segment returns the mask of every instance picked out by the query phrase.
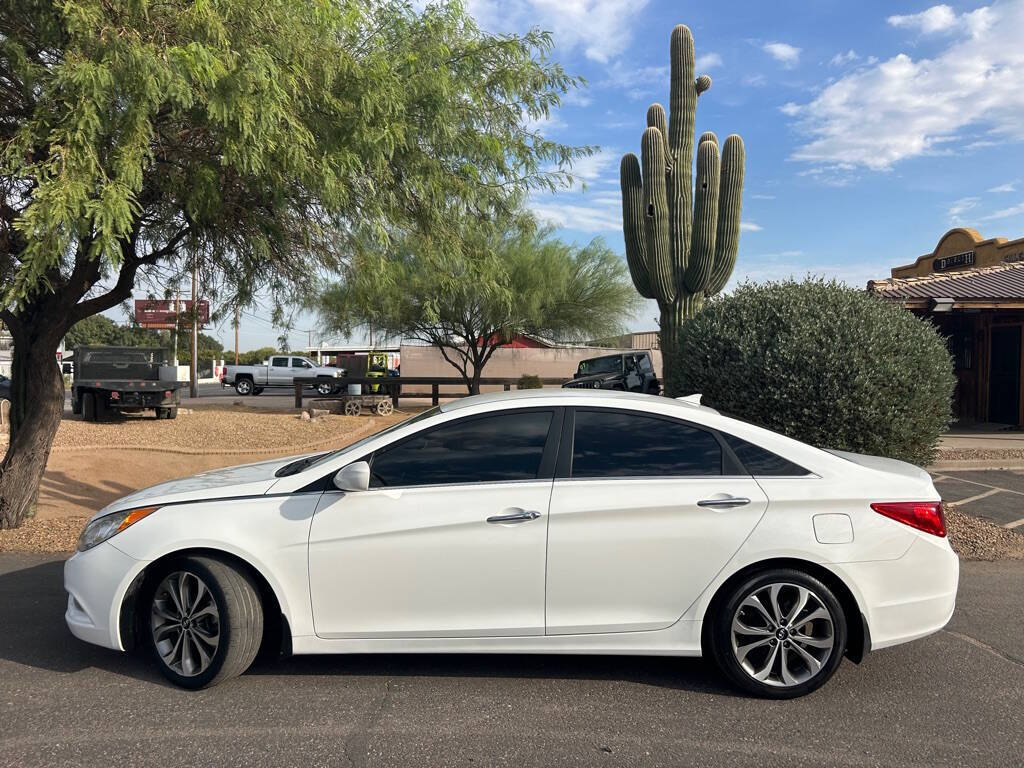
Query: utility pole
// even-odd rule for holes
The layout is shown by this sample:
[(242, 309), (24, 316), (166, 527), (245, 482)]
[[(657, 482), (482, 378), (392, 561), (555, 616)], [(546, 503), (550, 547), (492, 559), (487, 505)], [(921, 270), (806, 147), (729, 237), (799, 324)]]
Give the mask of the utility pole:
[(198, 397), (198, 312), (197, 290), (198, 272), (198, 263), (196, 259), (193, 264), (192, 279), (192, 348), (190, 372), (190, 394), (193, 399)]
[(236, 303), (235, 312), (235, 319), (234, 323), (235, 337), (234, 347), (235, 363), (236, 367), (239, 363), (239, 325), (240, 319), (239, 314), (239, 308)]

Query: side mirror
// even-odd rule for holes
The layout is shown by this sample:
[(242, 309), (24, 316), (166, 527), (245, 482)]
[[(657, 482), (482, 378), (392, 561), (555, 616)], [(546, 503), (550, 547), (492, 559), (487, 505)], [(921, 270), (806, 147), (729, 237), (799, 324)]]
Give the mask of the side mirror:
[(365, 461), (359, 461), (348, 465), (339, 470), (335, 475), (333, 479), (333, 483), (339, 490), (355, 492), (358, 491), (365, 491), (369, 488), (370, 474), (370, 469), (369, 464)]

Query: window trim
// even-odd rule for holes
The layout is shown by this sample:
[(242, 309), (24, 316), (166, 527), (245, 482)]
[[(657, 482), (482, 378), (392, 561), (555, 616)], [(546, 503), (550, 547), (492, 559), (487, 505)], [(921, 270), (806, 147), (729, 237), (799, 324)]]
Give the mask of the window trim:
[[(640, 480), (700, 480), (712, 478), (726, 479), (739, 478), (749, 479), (753, 477), (739, 461), (718, 430), (683, 419), (658, 413), (652, 413), (635, 409), (593, 406), (584, 407), (567, 407), (562, 426), (561, 446), (556, 464), (555, 479), (579, 481)], [(716, 475), (622, 475), (591, 477), (573, 477), (572, 472), (575, 435), (575, 416), (577, 412), (615, 413), (634, 417), (656, 419), (711, 434), (718, 443), (722, 452), (722, 462), (721, 473)]]
[[(538, 412), (551, 413), (551, 418), (538, 469), (537, 477), (511, 480), (492, 480), (460, 482), (456, 483), (448, 482), (370, 487), (368, 491), (375, 491), (418, 488), (469, 487), (487, 485), (551, 481), (554, 476), (555, 465), (561, 436), (565, 408), (561, 406), (541, 406), (526, 408), (504, 409), (475, 414), (449, 420), (431, 427), (418, 431), (380, 447), (370, 453), (352, 461), (367, 461), (370, 466), (372, 479), (373, 460), (379, 452), (399, 447), (405, 443), (440, 429), (486, 418)], [(330, 478), (337, 473), (331, 473)], [(331, 487), (328, 479), (328, 489)]]

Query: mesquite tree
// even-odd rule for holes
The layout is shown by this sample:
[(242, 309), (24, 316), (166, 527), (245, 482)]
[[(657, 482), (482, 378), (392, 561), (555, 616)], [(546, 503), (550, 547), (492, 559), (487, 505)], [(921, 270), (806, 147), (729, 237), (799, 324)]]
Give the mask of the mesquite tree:
[(652, 104), (647, 113), (647, 127), (642, 138), (641, 163), (632, 152), (623, 157), (620, 168), (624, 234), (627, 259), (635, 287), (643, 297), (657, 300), (660, 311), (660, 345), (662, 350), (665, 393), (673, 397), (681, 393), (674, 363), (681, 324), (701, 308), (704, 298), (722, 290), (731, 275), (737, 255), (745, 156), (743, 143), (738, 135), (729, 135), (720, 154), (717, 137), (711, 132), (702, 133), (698, 144), (695, 188), (692, 175), (697, 97), (711, 86), (711, 78), (705, 74), (695, 79), (695, 58), (692, 34), (685, 25), (677, 25), (671, 35), (670, 112), (668, 126), (662, 105)]
[(483, 370), (497, 349), (524, 333), (575, 342), (621, 332), (621, 318), (631, 315), (639, 301), (621, 259), (599, 238), (581, 247), (556, 239), (549, 229), (537, 229), (530, 216), (501, 217), (491, 220), (453, 214), (459, 235), (439, 241), (432, 237), (413, 234), (384, 251), (371, 250), (355, 256), (340, 282), (327, 288), (313, 303), (326, 329), (349, 333), (354, 326), (368, 325), (388, 336), (414, 339), (435, 347), (462, 378), (470, 394), (478, 393)]
[(307, 292), (312, 279), (339, 268), (354, 236), (384, 238), (396, 227), (444, 231), (448, 204), (457, 199), (466, 209), (501, 209), (513, 193), (561, 185), (566, 164), (585, 151), (547, 141), (524, 117), (542, 118), (577, 81), (548, 58), (551, 39), (537, 30), (521, 36), (493, 36), (480, 31), (456, 0), (436, 2), (419, 11), (402, 0), (61, 0), (5, 0), (0, 5), (0, 317), (14, 337), (10, 442), (0, 469), (0, 527), (18, 527), (31, 509), (63, 408), (64, 386), (54, 357), (62, 338), (76, 322), (128, 300), (137, 280), (171, 280), (195, 266), (218, 285), (226, 307), (249, 304), (260, 291), (280, 299)]

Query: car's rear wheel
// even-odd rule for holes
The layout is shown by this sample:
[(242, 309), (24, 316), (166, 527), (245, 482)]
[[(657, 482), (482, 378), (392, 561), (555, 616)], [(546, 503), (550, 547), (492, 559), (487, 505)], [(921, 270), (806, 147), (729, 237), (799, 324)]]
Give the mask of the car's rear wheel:
[(257, 588), (246, 574), (217, 559), (205, 557), (188, 557), (177, 561), (156, 579), (145, 604), (148, 610), (147, 633), (152, 654), (162, 673), (172, 682), (185, 688), (198, 689), (241, 674), (249, 667), (258, 652), (263, 632), (263, 613)]
[(711, 651), (719, 667), (734, 684), (750, 693), (767, 698), (793, 698), (807, 694), (824, 684), (835, 672), (842, 660), (847, 640), (847, 625), (841, 605), (830, 589), (818, 579), (795, 569), (772, 569), (752, 576), (736, 586), (718, 606), (712, 619)]
[(249, 379), (244, 378), (236, 380), (234, 387), (238, 395), (245, 396), (252, 394), (253, 386), (253, 382)]
[(322, 396), (327, 396), (332, 394), (335, 390), (335, 384), (331, 381), (321, 381), (316, 386), (317, 393)]

